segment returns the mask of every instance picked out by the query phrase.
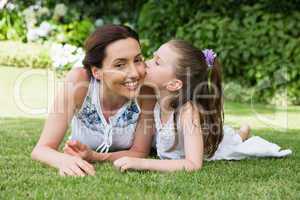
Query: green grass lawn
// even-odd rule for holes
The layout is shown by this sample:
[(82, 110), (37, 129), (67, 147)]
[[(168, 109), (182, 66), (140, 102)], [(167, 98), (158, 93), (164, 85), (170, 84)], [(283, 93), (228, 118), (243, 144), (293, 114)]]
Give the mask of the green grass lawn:
[[(279, 159), (255, 159), (239, 161), (227, 161), (205, 162), (201, 171), (190, 173), (183, 172), (169, 173), (145, 172), (128, 172), (123, 174), (117, 171), (108, 163), (96, 165), (97, 173), (95, 177), (74, 178), (70, 177), (64, 178), (59, 176), (56, 169), (51, 168), (31, 160), (30, 153), (37, 141), (43, 126), (44, 120), (43, 116), (29, 116), (16, 109), (11, 99), (13, 80), (21, 70), (0, 67), (0, 92), (1, 96), (0, 123), (0, 199), (107, 199), (300, 199), (300, 155), (300, 126), (299, 122), (300, 108), (296, 107), (280, 108), (276, 109), (263, 105), (256, 105), (253, 109), (250, 105), (227, 102), (225, 114), (226, 123), (235, 126), (243, 122), (249, 122), (253, 128), (253, 134), (261, 136), (270, 141), (278, 144), (284, 148), (289, 148), (293, 149), (293, 155), (287, 158)], [(45, 104), (45, 100), (39, 95), (44, 93), (45, 82), (41, 77), (31, 78), (24, 87), (24, 95), (26, 100), (38, 106)]]

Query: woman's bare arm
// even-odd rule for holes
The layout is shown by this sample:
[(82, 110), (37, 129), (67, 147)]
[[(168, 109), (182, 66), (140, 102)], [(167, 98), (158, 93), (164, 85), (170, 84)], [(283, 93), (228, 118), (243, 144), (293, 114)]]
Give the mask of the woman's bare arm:
[(83, 101), (85, 95), (88, 89), (83, 86), (87, 84), (88, 78), (86, 73), (84, 69), (74, 69), (68, 73), (63, 83), (56, 94), (52, 106), (51, 110), (46, 121), (42, 132), (38, 142), (34, 148), (31, 155), (33, 159), (47, 164), (56, 168), (60, 169), (61, 175), (83, 175), (86, 173), (93, 174), (94, 172), (93, 166), (88, 163), (87, 162), (69, 155), (61, 153), (57, 150), (68, 128), (68, 125), (74, 114), (76, 108), (76, 104)]

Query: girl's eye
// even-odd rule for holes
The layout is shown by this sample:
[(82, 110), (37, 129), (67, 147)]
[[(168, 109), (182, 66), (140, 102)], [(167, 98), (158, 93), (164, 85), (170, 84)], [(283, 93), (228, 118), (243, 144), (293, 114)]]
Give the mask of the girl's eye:
[(158, 67), (159, 65), (159, 64), (156, 60), (155, 63)]

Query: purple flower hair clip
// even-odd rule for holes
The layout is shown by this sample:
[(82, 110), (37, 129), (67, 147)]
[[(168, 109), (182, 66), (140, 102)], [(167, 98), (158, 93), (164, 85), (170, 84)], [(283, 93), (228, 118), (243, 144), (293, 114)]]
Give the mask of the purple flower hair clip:
[(208, 68), (208, 90), (210, 94), (211, 92), (211, 88), (212, 86), (211, 87), (212, 82), (211, 84), (212, 69), (214, 62), (215, 59), (217, 55), (216, 54), (212, 49), (206, 49), (202, 51), (205, 57), (205, 61), (206, 61)]
[(209, 68), (212, 68), (213, 66), (214, 60), (216, 57), (217, 56), (215, 52), (211, 49), (206, 49), (202, 51), (205, 57), (206, 62)]

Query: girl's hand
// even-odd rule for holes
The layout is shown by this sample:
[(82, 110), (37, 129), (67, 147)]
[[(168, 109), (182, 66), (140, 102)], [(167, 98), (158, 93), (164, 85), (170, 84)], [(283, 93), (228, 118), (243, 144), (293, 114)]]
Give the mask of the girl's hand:
[(67, 141), (63, 149), (64, 153), (74, 156), (79, 157), (87, 161), (92, 161), (94, 160), (93, 156), (94, 154), (92, 150), (86, 145), (79, 142), (79, 141), (70, 140), (68, 141)]
[(93, 176), (95, 175), (95, 171), (94, 166), (89, 163), (86, 161), (78, 157), (67, 155), (65, 155), (65, 156), (58, 166), (60, 176), (79, 176), (84, 177), (82, 176), (89, 175)]
[(123, 172), (130, 169), (137, 169), (135, 170), (141, 169), (141, 167), (143, 163), (143, 159), (131, 157), (123, 157), (118, 159), (113, 163), (116, 168), (122, 172)]

